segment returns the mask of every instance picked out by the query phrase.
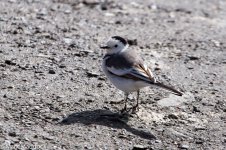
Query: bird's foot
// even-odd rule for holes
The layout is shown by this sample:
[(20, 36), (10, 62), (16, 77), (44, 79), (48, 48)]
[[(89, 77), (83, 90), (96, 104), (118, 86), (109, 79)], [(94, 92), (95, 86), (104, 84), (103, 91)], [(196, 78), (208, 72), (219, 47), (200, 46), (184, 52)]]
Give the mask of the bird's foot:
[(136, 105), (131, 108), (132, 112), (130, 113), (135, 114), (139, 111), (139, 109), (138, 105)]
[(125, 107), (121, 110), (120, 111), (121, 114), (128, 113), (128, 111)]

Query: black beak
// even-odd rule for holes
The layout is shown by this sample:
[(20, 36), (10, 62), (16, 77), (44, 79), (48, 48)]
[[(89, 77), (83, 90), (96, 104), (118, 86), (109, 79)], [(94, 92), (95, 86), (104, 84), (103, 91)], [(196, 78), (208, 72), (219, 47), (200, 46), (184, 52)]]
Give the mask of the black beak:
[(101, 49), (109, 49), (109, 47), (107, 46), (100, 46)]

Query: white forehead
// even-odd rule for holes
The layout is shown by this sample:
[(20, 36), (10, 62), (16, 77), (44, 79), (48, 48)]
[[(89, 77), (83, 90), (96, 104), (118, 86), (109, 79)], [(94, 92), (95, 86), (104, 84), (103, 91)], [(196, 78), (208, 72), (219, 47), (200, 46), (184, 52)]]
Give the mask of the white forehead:
[(123, 45), (125, 45), (118, 40), (111, 38), (110, 38), (107, 43), (108, 46), (112, 46), (116, 44), (120, 44), (119, 43)]

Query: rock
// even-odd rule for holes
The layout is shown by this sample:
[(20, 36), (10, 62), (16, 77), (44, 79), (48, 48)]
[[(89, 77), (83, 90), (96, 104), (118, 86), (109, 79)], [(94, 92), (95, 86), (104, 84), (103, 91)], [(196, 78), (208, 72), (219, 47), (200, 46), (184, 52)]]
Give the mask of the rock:
[(189, 149), (189, 145), (183, 144), (182, 144), (178, 147), (181, 149)]
[(173, 139), (182, 138), (193, 139), (192, 135), (189, 135), (189, 133), (184, 133), (184, 131), (177, 131), (171, 128), (166, 128), (163, 133), (164, 135), (168, 136)]
[(155, 122), (157, 123), (158, 122), (164, 122), (164, 118), (163, 120), (164, 115), (160, 113), (158, 113), (151, 111), (146, 111), (148, 110), (140, 106), (139, 109), (139, 110), (136, 114), (137, 116), (147, 124)]
[(40, 107), (36, 105), (37, 106), (34, 106), (35, 111), (36, 110), (40, 110)]
[(103, 87), (103, 83), (98, 83), (97, 86), (98, 88)]
[(10, 65), (16, 65), (16, 63), (11, 61), (12, 60), (5, 60), (5, 64)]
[(66, 65), (65, 64), (61, 64), (60, 63), (59, 68), (66, 68)]
[(156, 4), (152, 4), (147, 7), (152, 10), (157, 10), (158, 8)]
[(195, 129), (195, 131), (204, 130), (206, 130), (206, 127), (198, 126), (196, 126)]
[(200, 110), (195, 106), (193, 106), (193, 112), (200, 112)]
[(168, 98), (166, 98), (162, 99), (157, 102), (158, 104), (159, 105), (163, 107), (176, 106), (177, 106), (185, 102), (187, 103), (190, 102), (195, 101), (194, 96), (190, 93), (184, 93), (184, 95), (182, 96), (177, 96), (173, 94), (170, 94)]
[(214, 44), (216, 47), (220, 47), (221, 45), (221, 43), (220, 42), (215, 40), (211, 40)]
[(190, 59), (188, 60), (197, 60), (201, 58), (197, 56), (193, 56), (190, 55), (186, 56)]
[(14, 132), (9, 132), (8, 135), (12, 137), (16, 137), (16, 132), (12, 131)]
[(162, 143), (162, 141), (160, 140), (155, 140), (155, 143)]
[(16, 3), (18, 1), (16, 0), (9, 0), (10, 3)]
[(128, 39), (127, 41), (129, 45), (138, 45), (137, 39)]
[(52, 69), (50, 69), (49, 72), (49, 74), (55, 74), (56, 72)]
[(200, 138), (199, 138), (194, 142), (197, 144), (203, 144), (204, 143), (204, 139)]
[(178, 116), (174, 114), (169, 114), (168, 117), (170, 119), (178, 119)]
[(132, 150), (146, 150), (150, 149), (150, 147), (146, 145), (142, 145), (138, 144), (140, 145), (134, 145)]
[(91, 72), (87, 71), (86, 73), (88, 77), (97, 77), (101, 74), (95, 72)]
[(70, 44), (69, 45), (73, 43), (73, 40), (70, 38), (63, 38), (63, 40), (66, 44)]
[(47, 15), (48, 13), (47, 9), (45, 8), (41, 8), (43, 9), (39, 10), (37, 14), (43, 16)]

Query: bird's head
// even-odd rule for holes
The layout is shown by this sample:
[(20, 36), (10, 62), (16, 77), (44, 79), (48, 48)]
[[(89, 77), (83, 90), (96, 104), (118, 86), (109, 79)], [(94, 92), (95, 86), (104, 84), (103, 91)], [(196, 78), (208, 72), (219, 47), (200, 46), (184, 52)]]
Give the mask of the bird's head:
[(114, 36), (110, 38), (106, 44), (106, 46), (103, 46), (99, 48), (106, 49), (108, 54), (113, 54), (121, 52), (124, 50), (126, 50), (128, 47), (128, 42), (123, 38), (119, 36)]

